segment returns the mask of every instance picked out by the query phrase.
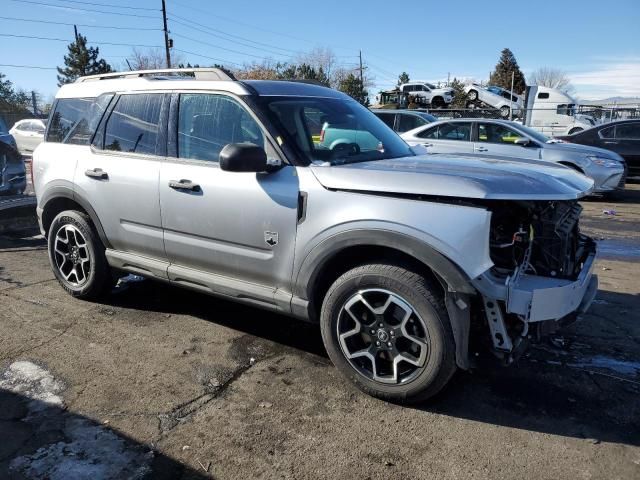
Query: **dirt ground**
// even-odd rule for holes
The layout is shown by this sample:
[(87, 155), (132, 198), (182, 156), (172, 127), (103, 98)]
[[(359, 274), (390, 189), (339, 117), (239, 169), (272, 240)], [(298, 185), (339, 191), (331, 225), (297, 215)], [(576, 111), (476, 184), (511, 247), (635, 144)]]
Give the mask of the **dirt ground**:
[(578, 322), (532, 350), (516, 364), (507, 368), (489, 362), (471, 373), (459, 372), (441, 395), (418, 407), (397, 406), (365, 396), (343, 380), (327, 358), (316, 327), (281, 316), (148, 281), (126, 282), (116, 289), (106, 303), (94, 304), (72, 299), (59, 288), (49, 268), (44, 241), (32, 231), (0, 236), (0, 478), (235, 478), (482, 479), (515, 478), (574, 479), (640, 479), (640, 185), (634, 185), (620, 202), (593, 200), (584, 202), (583, 227), (599, 240), (601, 255), (597, 268), (601, 287), (591, 311)]

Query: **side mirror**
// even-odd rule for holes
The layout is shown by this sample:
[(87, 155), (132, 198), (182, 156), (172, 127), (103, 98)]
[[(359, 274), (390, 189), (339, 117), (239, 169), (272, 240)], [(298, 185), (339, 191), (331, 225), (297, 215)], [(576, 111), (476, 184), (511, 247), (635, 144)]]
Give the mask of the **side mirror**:
[(238, 143), (236, 144), (229, 144), (224, 147), (219, 155), (219, 163), (221, 170), (233, 172), (264, 172), (268, 170), (267, 156), (264, 149), (254, 144), (246, 143)]
[(519, 145), (524, 147), (528, 146), (531, 142), (530, 139), (529, 139), (525, 137), (519, 137), (515, 139), (514, 143), (515, 145)]

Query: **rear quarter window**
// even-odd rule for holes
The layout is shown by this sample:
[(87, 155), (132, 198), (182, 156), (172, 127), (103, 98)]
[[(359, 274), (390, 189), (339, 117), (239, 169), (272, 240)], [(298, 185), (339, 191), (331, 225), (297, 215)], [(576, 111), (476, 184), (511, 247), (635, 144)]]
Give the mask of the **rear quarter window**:
[(49, 119), (49, 127), (46, 138), (46, 142), (80, 145), (89, 145), (92, 136), (105, 110), (114, 95), (106, 94), (96, 98), (66, 98), (58, 99)]

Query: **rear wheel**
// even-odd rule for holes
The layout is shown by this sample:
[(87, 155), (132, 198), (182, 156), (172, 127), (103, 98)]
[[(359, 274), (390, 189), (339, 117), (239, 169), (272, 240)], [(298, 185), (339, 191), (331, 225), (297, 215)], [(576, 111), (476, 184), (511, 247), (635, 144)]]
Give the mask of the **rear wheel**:
[(86, 299), (95, 299), (110, 290), (113, 285), (113, 280), (110, 269), (105, 256), (105, 248), (87, 215), (77, 211), (69, 210), (62, 212), (55, 217), (49, 229), (48, 236), (48, 248), (50, 262), (54, 273), (61, 286), (74, 297)]
[(337, 279), (327, 292), (321, 311), (321, 327), (324, 344), (331, 359), (339, 370), (364, 392), (388, 400), (403, 402), (417, 402), (433, 396), (441, 390), (455, 372), (455, 347), (450, 324), (439, 286), (424, 276), (399, 266), (380, 264), (369, 264), (352, 269)]
[(470, 90), (467, 94), (467, 99), (471, 101), (473, 101), (477, 100), (478, 96), (478, 92), (475, 90)]
[(500, 108), (500, 115), (502, 118), (506, 118), (509, 117), (510, 112), (510, 108), (508, 106), (504, 106)]

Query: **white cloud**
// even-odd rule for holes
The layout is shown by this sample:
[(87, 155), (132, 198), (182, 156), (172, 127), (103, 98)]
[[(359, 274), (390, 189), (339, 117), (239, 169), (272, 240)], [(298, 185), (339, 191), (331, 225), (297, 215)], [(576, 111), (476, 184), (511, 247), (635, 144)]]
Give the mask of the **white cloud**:
[(629, 58), (618, 58), (605, 62), (594, 64), (591, 68), (583, 70), (575, 70), (567, 74), (576, 89), (577, 96), (586, 99), (599, 99), (616, 96), (635, 97), (640, 97), (640, 58), (631, 57)]

